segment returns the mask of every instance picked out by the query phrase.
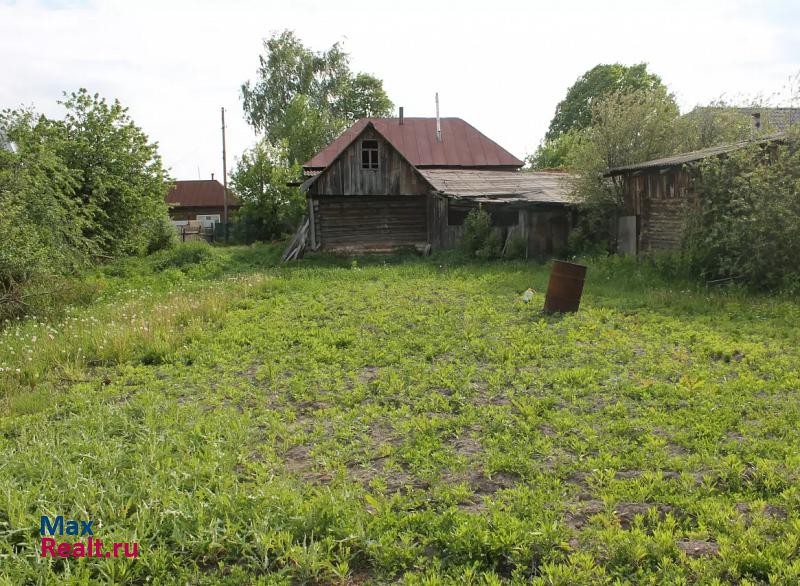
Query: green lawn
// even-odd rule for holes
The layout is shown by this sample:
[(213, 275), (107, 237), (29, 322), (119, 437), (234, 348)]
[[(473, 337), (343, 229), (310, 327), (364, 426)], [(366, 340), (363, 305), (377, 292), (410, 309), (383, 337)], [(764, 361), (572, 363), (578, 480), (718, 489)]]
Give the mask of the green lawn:
[[(113, 582), (167, 584), (377, 583), (664, 584), (798, 584), (800, 578), (800, 302), (664, 281), (651, 269), (618, 259), (591, 261), (581, 312), (563, 317), (540, 316), (549, 267), (523, 263), (465, 264), (452, 257), (369, 259), (312, 258), (277, 268), (277, 246), (251, 248), (186, 250), (120, 263), (84, 277), (97, 300), (47, 320), (33, 318), (6, 326), (0, 346), (0, 583), (23, 584)], [(96, 537), (140, 543), (137, 559), (41, 559), (39, 518), (56, 515), (93, 521)], [(530, 305), (520, 299), (528, 286), (537, 292)]]

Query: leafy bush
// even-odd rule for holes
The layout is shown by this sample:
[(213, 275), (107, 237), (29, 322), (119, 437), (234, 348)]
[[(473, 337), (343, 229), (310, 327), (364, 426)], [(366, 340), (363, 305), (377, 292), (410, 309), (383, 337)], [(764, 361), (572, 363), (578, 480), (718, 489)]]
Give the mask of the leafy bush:
[(177, 231), (168, 217), (163, 217), (151, 222), (148, 227), (148, 234), (147, 253), (149, 254), (174, 247), (178, 242)]
[(557, 137), (543, 140), (539, 145), (534, 153), (528, 157), (526, 161), (532, 170), (557, 169), (563, 169), (569, 165), (571, 156), (578, 146), (583, 134), (577, 130), (571, 130), (565, 132)]
[(504, 258), (515, 259), (521, 259), (525, 258), (527, 246), (527, 239), (521, 236), (511, 236), (508, 240), (504, 254)]
[(35, 316), (40, 319), (54, 319), (61, 316), (66, 308), (70, 306), (84, 306), (89, 304), (97, 298), (100, 288), (97, 284), (79, 279), (72, 276), (60, 276), (36, 274), (26, 281), (0, 290), (0, 330), (8, 320), (21, 319), (27, 316)]
[(708, 159), (701, 164), (696, 183), (697, 200), (687, 209), (683, 248), (689, 268), (696, 274), (708, 280), (730, 278), (760, 289), (794, 288), (800, 279), (800, 151), (795, 143), (766, 147), (755, 145), (722, 157)]
[(244, 152), (232, 175), (232, 186), (242, 201), (242, 207), (239, 211), (235, 227), (232, 231), (230, 241), (248, 244), (257, 241), (266, 241), (279, 238), (295, 229), (306, 208), (306, 199), (299, 189), (288, 185), (302, 177), (302, 169), (297, 165), (289, 165), (285, 146), (275, 147), (264, 141)]
[[(0, 148), (0, 208), (4, 211), (0, 216), (0, 233), (3, 241), (0, 247), (0, 314), (4, 319), (28, 312), (29, 301), (35, 298), (37, 307), (46, 299), (45, 291), (39, 286), (46, 275), (69, 273), (84, 265), (94, 250), (93, 243), (82, 235), (86, 224), (82, 209), (74, 197), (79, 173), (66, 165), (49, 139), (46, 128), (29, 112), (0, 112), (0, 135), (15, 143), (14, 151)], [(26, 289), (26, 284), (35, 280), (40, 281), (34, 291)]]
[(479, 250), (483, 248), (491, 233), (491, 217), (485, 210), (478, 208), (470, 211), (465, 218), (464, 227), (464, 232), (461, 243), (462, 249), (467, 256), (474, 258)]
[(176, 268), (185, 271), (196, 265), (206, 265), (220, 262), (222, 257), (220, 251), (205, 242), (199, 241), (194, 241), (180, 244), (164, 253), (162, 258), (156, 261), (153, 268), (157, 271), (162, 271), (172, 268)]
[(480, 259), (486, 260), (499, 258), (502, 254), (503, 241), (501, 235), (495, 231), (491, 231), (486, 238), (479, 249), (475, 252), (475, 256)]

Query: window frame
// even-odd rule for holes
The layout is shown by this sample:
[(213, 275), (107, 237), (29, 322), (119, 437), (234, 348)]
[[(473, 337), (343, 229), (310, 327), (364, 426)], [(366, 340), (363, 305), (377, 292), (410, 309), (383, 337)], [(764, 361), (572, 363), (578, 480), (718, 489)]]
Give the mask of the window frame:
[[(376, 171), (380, 170), (380, 145), (378, 139), (361, 139), (361, 171)], [(365, 154), (369, 153), (368, 158), (368, 163), (365, 163)], [(365, 143), (374, 143), (374, 148), (371, 146), (365, 146)]]

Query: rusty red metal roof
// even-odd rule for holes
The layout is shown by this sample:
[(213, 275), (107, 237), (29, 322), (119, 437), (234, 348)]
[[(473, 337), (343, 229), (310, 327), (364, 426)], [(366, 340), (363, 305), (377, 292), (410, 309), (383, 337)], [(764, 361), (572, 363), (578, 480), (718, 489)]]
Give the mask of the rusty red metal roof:
[(436, 118), (413, 118), (405, 117), (401, 125), (398, 118), (363, 118), (357, 121), (303, 166), (306, 171), (323, 169), (331, 163), (371, 121), (376, 129), (382, 135), (413, 165), (420, 168), (451, 167), (474, 168), (488, 167), (495, 168), (520, 168), (524, 163), (488, 137), (460, 118), (441, 118), (442, 142), (436, 141)]
[[(166, 203), (179, 207), (223, 207), (224, 186), (216, 180), (180, 180), (175, 182), (166, 197)], [(237, 207), (241, 205), (240, 200), (228, 191), (228, 206)]]

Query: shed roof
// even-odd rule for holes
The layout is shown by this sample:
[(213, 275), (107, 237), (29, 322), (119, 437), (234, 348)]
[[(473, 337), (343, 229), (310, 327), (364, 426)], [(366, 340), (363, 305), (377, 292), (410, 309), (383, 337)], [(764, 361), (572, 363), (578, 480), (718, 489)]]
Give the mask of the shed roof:
[(676, 166), (701, 160), (709, 157), (723, 154), (744, 148), (750, 145), (757, 144), (761, 144), (783, 138), (782, 134), (775, 135), (755, 140), (750, 140), (711, 147), (634, 164), (616, 167), (609, 170), (608, 176), (616, 175), (631, 171), (635, 171), (647, 169), (653, 169)]
[(417, 167), (499, 167), (520, 168), (524, 163), (498, 144), (460, 118), (441, 118), (442, 142), (436, 141), (436, 118), (415, 118), (405, 117), (402, 125), (399, 118), (361, 118), (302, 166), (307, 172), (325, 168), (335, 159), (370, 122), (411, 164)]
[(560, 172), (535, 172), (467, 169), (421, 169), (420, 172), (437, 191), (448, 196), (482, 202), (491, 202), (495, 201), (512, 202), (570, 204), (578, 203), (572, 194), (569, 174)]
[[(224, 187), (216, 180), (180, 180), (175, 182), (166, 197), (166, 203), (180, 207), (224, 207)], [(241, 205), (240, 200), (228, 191), (228, 206), (237, 207)]]

